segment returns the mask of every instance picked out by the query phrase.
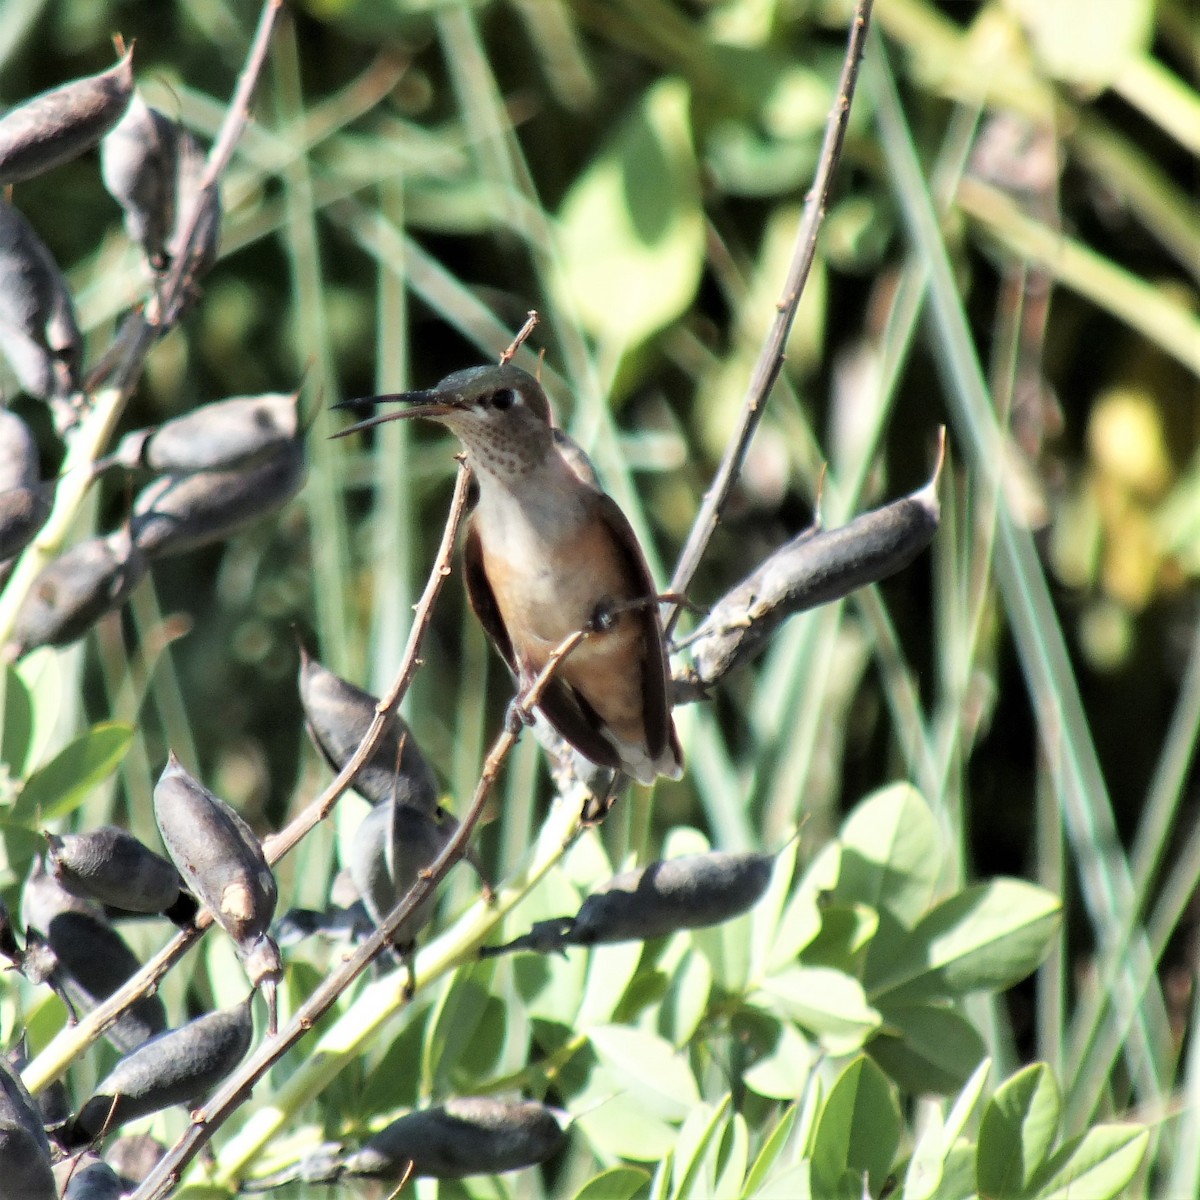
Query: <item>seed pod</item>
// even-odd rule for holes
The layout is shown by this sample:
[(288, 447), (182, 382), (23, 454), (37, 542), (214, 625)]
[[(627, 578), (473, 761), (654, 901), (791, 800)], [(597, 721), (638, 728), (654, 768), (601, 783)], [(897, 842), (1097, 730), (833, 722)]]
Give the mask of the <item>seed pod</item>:
[(239, 1005), (200, 1017), (178, 1029), (161, 1034), (120, 1060), (82, 1107), (67, 1140), (74, 1146), (90, 1142), (102, 1133), (175, 1104), (193, 1104), (223, 1080), (243, 1058), (252, 1041), (253, 1026), (250, 1008), (250, 996)]
[(36, 96), (13, 109), (0, 120), (0, 184), (11, 184), (34, 177), (77, 157), (95, 145), (118, 122), (128, 106), (133, 88), (131, 48), (114, 67), (95, 75), (81, 78)]
[(940, 520), (935, 478), (918, 492), (859, 516), (838, 530), (808, 529), (778, 549), (717, 603), (690, 642), (695, 668), (687, 683), (702, 693), (759, 651), (786, 617), (846, 595), (865, 584), (880, 581), (911, 563), (931, 542)]
[[(45, 870), (39, 859), (22, 890), (22, 919), (29, 932), (24, 958), (26, 975), (31, 956), (49, 953), (47, 982), (61, 995), (70, 1010), (90, 1011), (113, 993), (140, 969), (141, 963), (96, 905), (71, 895)], [(105, 1034), (122, 1053), (130, 1051), (167, 1027), (165, 1008), (160, 998), (153, 994), (136, 1001)]]
[(173, 864), (152, 851), (129, 832), (112, 826), (104, 826), (84, 834), (46, 835), (50, 846), (48, 858), (52, 874), (66, 890), (75, 895), (130, 912), (169, 914), (178, 923), (188, 923), (195, 913), (197, 904), (183, 890), (183, 881)]
[(207, 166), (205, 152), (193, 135), (181, 128), (177, 133), (176, 222), (168, 248), (172, 261), (184, 256), (186, 227), (198, 201), (200, 205), (195, 234), (187, 254), (186, 281), (192, 285), (210, 270), (218, 255), (222, 214), (219, 192), (215, 184), (201, 195), (200, 188)]
[(166, 245), (174, 225), (176, 214), (177, 132), (175, 124), (160, 111), (150, 108), (136, 91), (124, 116), (101, 143), (101, 173), (105, 187), (122, 207), (125, 227), (130, 239), (140, 246), (154, 270), (162, 270), (167, 264)]
[(7, 408), (0, 408), (0, 493), (14, 489), (35, 487), (39, 482), (39, 460), (37, 444), (29, 427), (21, 418)]
[(282, 506), (298, 492), (305, 478), (304, 444), (298, 439), (282, 445), (255, 465), (244, 470), (212, 471), (193, 474), (169, 474), (159, 477), (140, 492), (135, 502), (132, 523), (134, 540), (142, 553), (152, 558), (183, 552), (220, 540)]
[(20, 1078), (4, 1058), (0, 1055), (0, 1194), (30, 1200), (56, 1200), (57, 1194), (52, 1173), (50, 1147), (37, 1108)]
[(154, 790), (155, 816), (166, 850), (190, 888), (232, 938), (252, 984), (263, 988), (269, 1011), (268, 1033), (273, 1034), (276, 1028), (275, 989), (283, 970), (277, 946), (268, 934), (277, 899), (276, 882), (257, 838), (238, 814), (185, 771), (173, 753)]
[(62, 1200), (120, 1200), (124, 1190), (124, 1185), (121, 1179), (109, 1165), (92, 1153), (86, 1152), (63, 1160), (54, 1167), (54, 1174), (61, 1190)]
[[(349, 870), (375, 928), (381, 927), (392, 910), (416, 883), (419, 873), (436, 859), (457, 828), (457, 822), (443, 811), (439, 820), (411, 806), (388, 803), (372, 809), (359, 826), (351, 846)], [(416, 937), (432, 917), (436, 903), (436, 892), (432, 892), (392, 933), (392, 943), (408, 967), (410, 995), (414, 986), (412, 952)]]
[(35, 537), (45, 523), (53, 506), (54, 489), (52, 484), (39, 484), (34, 487), (18, 487), (0, 493), (0, 563), (10, 559), (22, 551)]
[(105, 1156), (107, 1162), (127, 1184), (134, 1186), (144, 1181), (165, 1152), (165, 1147), (147, 1134), (126, 1134), (115, 1139), (107, 1149)]
[(0, 955), (7, 959), (15, 966), (20, 967), (23, 955), (16, 937), (11, 915), (6, 905), (0, 899)]
[(154, 428), (135, 431), (125, 436), (112, 454), (101, 465), (120, 465), (130, 469), (146, 466), (156, 471), (183, 474), (212, 471), (245, 470), (294, 442), (299, 432), (298, 393), (233, 398), (206, 405)]
[(39, 399), (66, 399), (78, 390), (82, 350), (82, 341), (69, 291), (54, 258), (22, 214), (8, 203), (0, 199), (0, 346), (25, 390)]
[[(378, 699), (333, 673), (301, 649), (299, 692), (310, 736), (334, 772), (339, 772), (354, 754), (375, 717)], [(434, 816), (438, 803), (437, 779), (406, 723), (395, 713), (389, 715), (376, 749), (353, 780), (352, 787), (373, 805), (395, 801)]]
[(762, 896), (768, 885), (774, 860), (771, 854), (717, 852), (658, 861), (613, 877), (585, 899), (576, 918), (559, 918), (537, 923), (530, 933), (505, 945), (486, 948), (481, 955), (488, 957), (514, 950), (560, 951), (566, 946), (653, 939), (679, 930), (719, 924), (749, 910)]
[(294, 1166), (267, 1177), (241, 1182), (242, 1192), (262, 1192), (294, 1182), (312, 1184), (331, 1183), (346, 1178), (367, 1178), (396, 1182), (410, 1174), (451, 1180), (474, 1175), (495, 1175), (543, 1163), (559, 1151), (564, 1141), (566, 1115), (534, 1101), (507, 1101), (490, 1097), (468, 1097), (448, 1100), (444, 1105), (407, 1113), (371, 1137), (359, 1150), (343, 1152), (337, 1144), (322, 1144)]
[(82, 636), (106, 613), (119, 609), (146, 573), (146, 560), (132, 543), (129, 530), (123, 529), (112, 534), (85, 540), (46, 566), (34, 581), (16, 617), (12, 637), (4, 650), (11, 660), (16, 660), (32, 649), (44, 645), (66, 645)]
[(506, 1101), (488, 1097), (465, 1097), (401, 1117), (370, 1138), (361, 1149), (344, 1158), (344, 1175), (398, 1180), (412, 1162), (414, 1175), (441, 1178), (459, 1178), (479, 1174), (496, 1175), (545, 1162), (561, 1148), (565, 1135), (559, 1116), (547, 1106), (531, 1101)]

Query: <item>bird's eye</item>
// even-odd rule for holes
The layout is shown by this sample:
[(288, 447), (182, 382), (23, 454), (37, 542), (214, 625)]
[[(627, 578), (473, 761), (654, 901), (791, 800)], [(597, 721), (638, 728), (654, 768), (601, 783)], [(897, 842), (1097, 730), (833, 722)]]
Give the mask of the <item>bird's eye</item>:
[(517, 399), (516, 393), (511, 389), (501, 389), (493, 394), (490, 399), (491, 406), (498, 411), (505, 411), (509, 409), (516, 403)]

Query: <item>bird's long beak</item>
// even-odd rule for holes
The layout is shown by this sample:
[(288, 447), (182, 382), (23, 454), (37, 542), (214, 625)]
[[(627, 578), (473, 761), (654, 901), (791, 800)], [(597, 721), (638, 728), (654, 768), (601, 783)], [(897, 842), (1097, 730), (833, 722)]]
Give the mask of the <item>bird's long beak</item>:
[(460, 405), (443, 394), (435, 391), (426, 390), (383, 395), (342, 402), (333, 407), (338, 408), (358, 407), (366, 404), (399, 403), (410, 406), (400, 411), (388, 413), (367, 418), (331, 435), (332, 438), (340, 438), (394, 420), (416, 418), (438, 419), (458, 411)]

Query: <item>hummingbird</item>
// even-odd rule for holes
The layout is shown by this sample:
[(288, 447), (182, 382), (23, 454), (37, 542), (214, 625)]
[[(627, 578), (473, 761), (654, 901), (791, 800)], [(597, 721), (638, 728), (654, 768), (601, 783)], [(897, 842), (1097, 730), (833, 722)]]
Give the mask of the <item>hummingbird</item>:
[(478, 486), (478, 499), (469, 519), (464, 546), (464, 574), (469, 601), (492, 643), (524, 690), (539, 674), (558, 645), (581, 629), (590, 634), (560, 664), (537, 706), (552, 727), (586, 759), (650, 785), (659, 774), (676, 779), (682, 774), (682, 756), (671, 716), (667, 655), (654, 584), (637, 538), (620, 508), (599, 486), (582, 450), (553, 423), (547, 394), (534, 376), (510, 363), (455, 371), (430, 390), (375, 396), (369, 402), (401, 402), (409, 408), (359, 422), (336, 437), (396, 419), (425, 417), (446, 427), (459, 438)]

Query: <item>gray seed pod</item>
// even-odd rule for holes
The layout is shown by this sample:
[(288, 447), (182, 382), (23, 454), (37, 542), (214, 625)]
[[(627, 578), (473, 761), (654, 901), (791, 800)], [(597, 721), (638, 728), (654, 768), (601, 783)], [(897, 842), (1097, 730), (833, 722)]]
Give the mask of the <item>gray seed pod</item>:
[(131, 240), (140, 246), (154, 270), (162, 270), (167, 264), (166, 246), (176, 220), (177, 131), (175, 124), (162, 113), (146, 104), (136, 91), (124, 116), (101, 143), (101, 172), (104, 185), (123, 210), (125, 228)]
[(17, 941), (11, 915), (5, 903), (0, 898), (0, 955), (7, 959), (15, 965), (19, 965), (22, 955), (20, 947)]
[(234, 941), (252, 984), (263, 988), (269, 1007), (269, 1033), (275, 1032), (275, 987), (282, 975), (282, 964), (277, 946), (267, 933), (277, 901), (276, 882), (256, 836), (237, 813), (187, 773), (172, 753), (154, 791), (155, 816), (167, 852), (190, 888)]
[(223, 539), (282, 506), (298, 492), (305, 478), (304, 444), (298, 439), (284, 444), (255, 465), (244, 470), (214, 471), (191, 474), (168, 474), (158, 478), (140, 492), (135, 502), (132, 525), (136, 546), (150, 558), (183, 552)]
[(506, 1101), (488, 1097), (467, 1097), (403, 1116), (370, 1138), (361, 1149), (344, 1158), (343, 1173), (348, 1176), (399, 1179), (412, 1161), (414, 1175), (441, 1178), (459, 1178), (480, 1174), (495, 1175), (545, 1162), (562, 1147), (565, 1135), (559, 1115), (545, 1105), (530, 1101)]
[(770, 854), (716, 852), (665, 860), (617, 875), (585, 899), (573, 926), (571, 940), (577, 944), (649, 939), (687, 928), (698, 928), (718, 924), (749, 910), (761, 897), (768, 886), (774, 859)]
[(0, 407), (0, 494), (13, 489), (34, 487), (40, 482), (38, 448), (32, 432), (24, 421), (9, 409)]
[(690, 683), (702, 693), (763, 648), (784, 618), (847, 595), (865, 584), (880, 581), (911, 563), (931, 542), (940, 521), (935, 479), (917, 492), (859, 516), (842, 527), (833, 530), (809, 529), (779, 548), (718, 602), (690, 641), (695, 667)]
[(53, 506), (54, 488), (52, 484), (39, 484), (34, 487), (18, 487), (0, 493), (0, 562), (4, 562), (18, 554), (34, 539), (45, 523)]
[(57, 1194), (52, 1173), (50, 1148), (38, 1110), (20, 1078), (4, 1058), (0, 1055), (0, 1194), (24, 1200), (56, 1200)]
[(311, 1151), (297, 1164), (272, 1175), (242, 1182), (242, 1192), (263, 1192), (292, 1183), (323, 1184), (350, 1178), (380, 1179), (394, 1183), (410, 1173), (415, 1176), (454, 1179), (475, 1175), (495, 1175), (544, 1163), (563, 1147), (567, 1115), (533, 1101), (507, 1101), (489, 1097), (469, 1097), (449, 1100), (445, 1104), (406, 1114), (375, 1134), (359, 1150), (344, 1152), (337, 1143), (327, 1143)]
[(145, 1180), (165, 1152), (165, 1147), (147, 1134), (125, 1134), (115, 1139), (108, 1148), (105, 1155), (106, 1160), (123, 1180), (133, 1187)]
[[(34, 951), (50, 952), (48, 982), (58, 991), (70, 1008), (88, 1012), (110, 996), (141, 968), (141, 963), (96, 905), (71, 895), (37, 862), (22, 891), (22, 918), (31, 935), (27, 940), (26, 961)], [(107, 1039), (122, 1052), (130, 1051), (167, 1027), (165, 1008), (159, 996), (151, 995), (138, 1000), (106, 1032)], [(46, 943), (37, 947), (34, 932)]]
[(114, 67), (95, 75), (81, 78), (36, 96), (13, 109), (0, 120), (0, 184), (10, 184), (34, 177), (77, 157), (95, 145), (118, 122), (128, 106), (133, 89), (131, 48)]
[[(186, 130), (177, 130), (176, 223), (168, 248), (171, 260), (178, 260), (184, 253), (185, 226), (194, 207), (207, 166), (205, 152), (194, 136)], [(193, 284), (211, 269), (218, 256), (222, 210), (218, 188), (214, 186), (204, 194), (196, 227), (196, 235), (191, 243), (186, 274), (187, 281)]]
[(124, 1190), (123, 1181), (109, 1165), (92, 1153), (85, 1153), (62, 1160), (54, 1167), (54, 1174), (61, 1190), (62, 1200), (120, 1200)]
[[(352, 879), (375, 926), (380, 927), (391, 911), (416, 882), (419, 872), (433, 862), (457, 829), (457, 822), (446, 813), (440, 821), (415, 808), (390, 803), (373, 808), (360, 824), (352, 843), (349, 866)], [(393, 941), (402, 951), (408, 948), (433, 915), (437, 894), (431, 894), (393, 934)]]
[[(338, 773), (353, 755), (374, 718), (378, 701), (374, 696), (334, 674), (302, 649), (299, 692), (311, 739), (334, 771)], [(377, 747), (353, 781), (352, 787), (373, 805), (395, 801), (434, 816), (438, 805), (437, 779), (406, 723), (398, 714), (390, 714)]]
[(206, 405), (155, 428), (136, 431), (124, 437), (113, 454), (104, 462), (132, 468), (146, 466), (155, 471), (182, 474), (214, 471), (245, 470), (293, 444), (299, 432), (298, 393), (233, 398)]
[(12, 661), (41, 645), (62, 646), (80, 638), (105, 614), (119, 609), (146, 573), (146, 560), (132, 543), (129, 531), (124, 529), (112, 534), (85, 540), (46, 566), (34, 581), (16, 617), (12, 637), (5, 650)]
[(178, 1029), (157, 1036), (120, 1060), (81, 1109), (68, 1138), (74, 1146), (90, 1142), (103, 1132), (176, 1104), (193, 1104), (223, 1080), (243, 1058), (251, 1044), (253, 1029), (249, 996), (240, 1005), (200, 1017)]
[(653, 939), (679, 930), (717, 925), (749, 910), (761, 898), (769, 883), (774, 857), (768, 854), (712, 852), (660, 861), (614, 876), (585, 899), (576, 918), (557, 918), (537, 923), (529, 933), (504, 945), (485, 948), (481, 953), (484, 958), (519, 949), (540, 952), (562, 951), (566, 946)]
[(70, 294), (55, 260), (23, 215), (9, 203), (0, 199), (0, 346), (25, 390), (39, 399), (64, 399), (78, 390), (82, 351), (82, 342)]
[(128, 831), (112, 826), (104, 826), (82, 834), (46, 835), (50, 848), (48, 858), (52, 873), (65, 889), (75, 895), (131, 912), (174, 914), (172, 919), (188, 921), (197, 908), (183, 893), (183, 880), (172, 863), (152, 851)]

